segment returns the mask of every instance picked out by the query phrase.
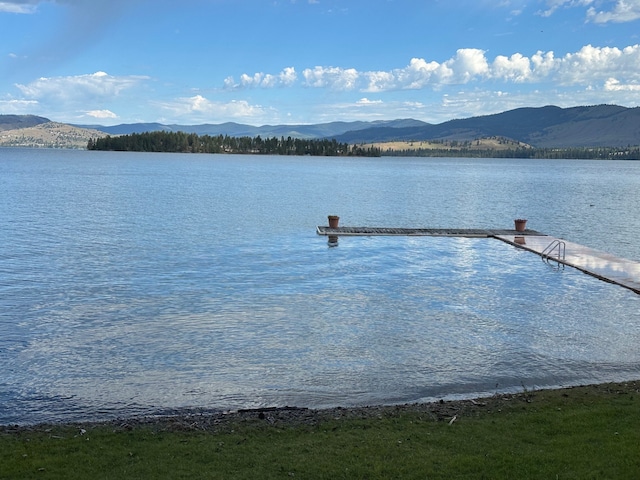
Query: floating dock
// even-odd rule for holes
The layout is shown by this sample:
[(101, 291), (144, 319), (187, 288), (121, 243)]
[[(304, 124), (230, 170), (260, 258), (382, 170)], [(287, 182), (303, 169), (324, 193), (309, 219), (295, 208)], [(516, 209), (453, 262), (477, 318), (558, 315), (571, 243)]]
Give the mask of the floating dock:
[(326, 226), (317, 226), (317, 233), (320, 235), (335, 236), (444, 236), (455, 237), (486, 238), (495, 237), (501, 235), (517, 234), (526, 236), (533, 235), (541, 236), (541, 233), (531, 230), (526, 230), (523, 232), (515, 232), (515, 230), (501, 229), (453, 229), (399, 228), (377, 227), (337, 227), (333, 228)]
[(494, 238), (519, 248), (538, 254), (546, 261), (575, 268), (585, 273), (604, 281), (622, 286), (640, 294), (640, 262), (617, 257), (608, 253), (604, 252), (528, 229), (523, 232), (505, 229), (432, 229), (410, 228), (362, 227), (339, 227), (317, 226), (317, 234), (333, 237), (346, 236), (426, 236), (449, 237)]

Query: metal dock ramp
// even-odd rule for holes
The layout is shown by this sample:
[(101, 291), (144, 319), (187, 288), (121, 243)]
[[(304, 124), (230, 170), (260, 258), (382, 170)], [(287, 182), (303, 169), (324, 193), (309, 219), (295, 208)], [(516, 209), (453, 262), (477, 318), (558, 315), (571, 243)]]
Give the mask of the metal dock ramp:
[(526, 230), (522, 232), (506, 229), (456, 229), (452, 228), (440, 229), (418, 228), (360, 227), (339, 227), (317, 226), (317, 235), (326, 235), (337, 246), (337, 238), (341, 236), (428, 236), (482, 238), (494, 238), (539, 255), (546, 261), (551, 261), (574, 268), (604, 281), (619, 285), (640, 294), (640, 262), (619, 257), (572, 242), (561, 239), (532, 230)]

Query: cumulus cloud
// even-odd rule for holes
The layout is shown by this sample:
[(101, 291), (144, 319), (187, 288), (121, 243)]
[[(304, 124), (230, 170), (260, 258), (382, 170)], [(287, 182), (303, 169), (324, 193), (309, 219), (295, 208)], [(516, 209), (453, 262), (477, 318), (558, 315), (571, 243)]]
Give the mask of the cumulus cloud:
[(392, 72), (397, 80), (396, 84), (401, 88), (414, 89), (419, 89), (431, 84), (443, 83), (446, 79), (451, 77), (452, 73), (447, 66), (445, 61), (444, 65), (434, 61), (429, 62), (420, 58), (412, 58), (408, 66), (402, 69), (397, 69)]
[[(554, 52), (539, 51), (529, 57), (516, 52), (509, 56), (499, 55), (490, 60), (482, 49), (459, 49), (454, 56), (444, 62), (428, 61), (423, 58), (412, 58), (407, 66), (389, 71), (376, 71), (360, 72), (356, 70), (331, 67), (317, 67), (305, 69), (302, 74), (304, 86), (342, 91), (354, 90), (371, 93), (376, 93), (395, 90), (440, 89), (446, 86), (502, 82), (523, 84), (552, 83), (567, 86), (586, 86), (601, 85), (610, 77), (618, 78), (624, 83), (640, 82), (640, 45), (634, 45), (623, 48), (586, 45), (576, 52), (568, 53), (561, 57), (556, 56)], [(264, 76), (245, 78), (244, 86), (260, 85), (265, 87)]]
[(339, 67), (325, 67), (317, 66), (312, 69), (308, 68), (303, 71), (302, 74), (305, 80), (305, 85), (312, 87), (327, 87), (336, 90), (351, 90), (355, 88), (359, 77), (358, 71), (352, 68), (348, 69), (344, 69)]
[(577, 52), (568, 54), (557, 60), (557, 79), (564, 85), (589, 85), (595, 82), (603, 81), (613, 75), (619, 77), (624, 81), (635, 81), (640, 80), (640, 45), (629, 46), (622, 49), (615, 47), (595, 47), (588, 45)]
[(76, 102), (101, 99), (110, 99), (121, 94), (124, 90), (132, 88), (148, 78), (141, 76), (113, 76), (103, 72), (95, 72), (97, 73), (74, 76), (58, 77), (42, 77), (26, 85), (16, 83), (16, 87), (29, 99), (61, 101), (65, 102)]
[(491, 73), (489, 67), (484, 50), (467, 48), (457, 50), (456, 56), (444, 63), (452, 74), (447, 80), (454, 83), (466, 83), (475, 78), (487, 76)]
[(531, 65), (531, 60), (519, 53), (517, 53), (508, 57), (500, 55), (495, 58), (492, 65), (493, 75), (498, 77), (516, 82), (524, 82), (530, 79), (532, 74)]
[[(631, 84), (640, 81), (640, 45), (634, 45), (623, 48), (586, 45), (576, 52), (570, 52), (559, 58), (553, 51), (539, 51), (530, 56), (516, 53), (488, 58), (485, 51), (478, 49), (459, 49), (454, 56), (442, 62), (430, 61), (423, 58), (412, 58), (406, 67), (385, 71), (370, 71), (360, 72), (354, 69), (318, 66), (302, 70), (303, 86), (314, 88), (326, 88), (339, 91), (358, 91), (374, 93), (396, 90), (428, 89), (437, 90), (446, 86), (502, 82), (518, 84), (555, 83), (565, 86), (585, 86), (602, 85), (606, 79), (613, 76), (622, 82)], [(252, 76), (246, 75), (241, 76), (241, 87), (271, 87), (270, 76), (260, 73)], [(286, 85), (293, 86), (296, 82), (296, 75), (291, 75)], [(280, 75), (275, 85), (284, 85)]]
[(280, 72), (281, 73), (275, 75), (262, 73), (255, 73), (252, 75), (242, 74), (238, 83), (232, 76), (226, 78), (224, 82), (224, 87), (227, 89), (254, 88), (271, 88), (283, 86), (291, 86), (297, 81), (297, 73), (293, 67), (287, 67)]
[(391, 72), (387, 72), (382, 71), (378, 72), (366, 72), (363, 74), (366, 84), (365, 90), (369, 92), (380, 92), (394, 89), (396, 86), (396, 76)]
[(610, 78), (605, 81), (604, 88), (605, 91), (622, 92), (640, 92), (640, 83), (628, 84), (623, 84), (618, 80), (614, 78)]

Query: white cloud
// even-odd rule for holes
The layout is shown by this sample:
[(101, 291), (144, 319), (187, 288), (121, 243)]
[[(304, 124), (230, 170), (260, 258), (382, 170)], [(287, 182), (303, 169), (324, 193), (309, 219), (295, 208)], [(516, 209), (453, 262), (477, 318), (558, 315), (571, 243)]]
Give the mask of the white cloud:
[(626, 47), (622, 50), (616, 47), (595, 47), (588, 45), (577, 52), (568, 54), (557, 60), (557, 80), (564, 85), (590, 85), (601, 81), (612, 76), (620, 77), (624, 81), (640, 80), (640, 45)]
[(97, 119), (115, 119), (119, 117), (114, 113), (109, 110), (104, 109), (102, 110), (93, 110), (85, 112), (86, 115)]
[(357, 81), (359, 77), (357, 70), (353, 69), (345, 69), (337, 67), (325, 67), (317, 66), (312, 69), (306, 69), (301, 73), (305, 79), (305, 85), (312, 87), (327, 87), (336, 90), (351, 90), (356, 88)]
[(618, 0), (612, 10), (608, 11), (598, 11), (593, 7), (589, 8), (587, 15), (588, 19), (596, 23), (609, 23), (607, 22), (621, 23), (634, 21), (640, 19), (640, 0)]
[(91, 74), (62, 77), (42, 77), (26, 85), (15, 84), (25, 97), (34, 99), (69, 102), (74, 103), (87, 100), (110, 99), (117, 96), (126, 89), (132, 88), (148, 78), (141, 76), (112, 76), (104, 72), (98, 72)]
[(129, 109), (136, 103), (124, 91), (133, 91), (149, 77), (135, 76), (113, 76), (103, 72), (97, 72), (92, 74), (62, 77), (43, 77), (27, 84), (18, 84), (14, 85), (22, 95), (16, 96), (12, 100), (24, 102), (20, 106), (21, 113), (30, 114), (34, 113), (54, 118), (59, 121), (76, 121), (80, 118), (96, 118), (105, 120), (119, 118), (113, 111), (114, 105), (118, 105), (117, 111)]
[(420, 58), (412, 58), (408, 66), (403, 69), (396, 70), (392, 73), (397, 77), (397, 86), (401, 88), (412, 89), (420, 89), (431, 84), (435, 84), (440, 83), (444, 80), (452, 76), (451, 70), (444, 64), (440, 64), (434, 61), (429, 62)]
[(490, 75), (489, 65), (485, 56), (485, 52), (479, 49), (468, 49), (460, 49), (456, 52), (456, 56), (444, 63), (451, 72), (451, 76), (447, 79), (447, 83), (467, 83), (473, 79)]
[(6, 114), (27, 114), (34, 111), (39, 105), (36, 100), (26, 100), (10, 99), (8, 100), (0, 100), (0, 111)]
[(293, 67), (287, 67), (278, 75), (278, 79), (281, 84), (286, 86), (293, 85), (297, 79), (297, 75)]
[(613, 78), (609, 78), (605, 81), (604, 88), (605, 91), (622, 92), (640, 92), (640, 83), (630, 84), (623, 84), (616, 79), (612, 77)]
[[(576, 52), (568, 53), (562, 57), (557, 57), (553, 51), (545, 52), (539, 51), (529, 57), (516, 52), (509, 56), (499, 55), (490, 60), (481, 49), (459, 49), (453, 57), (442, 62), (428, 61), (422, 58), (412, 58), (407, 66), (389, 71), (371, 71), (359, 72), (354, 69), (318, 66), (302, 70), (303, 86), (315, 88), (326, 88), (338, 91), (358, 91), (372, 93), (425, 89), (438, 90), (448, 86), (474, 83), (499, 82), (518, 84), (556, 83), (565, 86), (587, 86), (601, 83), (607, 78), (614, 76), (624, 82), (640, 81), (640, 45), (634, 45), (623, 48), (586, 45)], [(240, 87), (249, 87), (278, 85), (294, 86), (296, 82), (295, 72), (292, 67), (287, 83), (283, 79), (284, 72), (277, 78), (260, 73), (253, 76), (242, 75)], [(224, 86), (230, 86), (235, 83), (228, 78)]]
[(508, 57), (500, 55), (495, 58), (492, 65), (492, 74), (496, 77), (513, 81), (518, 83), (520, 82), (524, 82), (530, 79), (532, 75), (531, 66), (531, 60), (519, 53), (516, 53)]
[(255, 73), (252, 77), (246, 74), (242, 74), (240, 78), (240, 85), (244, 87), (259, 86), (262, 82), (265, 75), (262, 73)]
[(369, 100), (369, 99), (365, 97), (363, 98), (362, 98), (355, 103), (358, 105), (378, 105), (383, 103), (383, 101), (381, 100)]
[(591, 5), (593, 2), (593, 0), (546, 0), (547, 9), (538, 13), (543, 16), (548, 17), (554, 14), (559, 8), (580, 7), (585, 7)]
[(538, 51), (531, 57), (532, 71), (532, 77), (534, 72), (537, 79), (542, 79), (550, 75), (555, 68), (556, 64), (555, 56), (553, 51), (547, 52)]
[(379, 72), (366, 72), (363, 74), (366, 80), (367, 86), (363, 89), (368, 92), (379, 92), (394, 89), (396, 85), (396, 79), (395, 75), (391, 72), (386, 72), (383, 71)]
[(260, 72), (252, 75), (242, 74), (238, 84), (232, 76), (228, 77), (224, 80), (224, 87), (227, 89), (254, 88), (272, 88), (284, 86), (291, 86), (297, 81), (297, 73), (293, 67), (286, 67), (278, 75), (267, 74)]
[(174, 101), (160, 104), (160, 108), (170, 112), (176, 117), (196, 118), (205, 121), (223, 121), (228, 118), (239, 119), (247, 121), (266, 118), (266, 109), (259, 105), (252, 105), (243, 100), (224, 103), (218, 102), (214, 102), (200, 95), (196, 95), (191, 97), (180, 98)]
[[(606, 23), (610, 22), (617, 23), (631, 22), (640, 19), (640, 0), (605, 0), (597, 2), (593, 0), (546, 0), (547, 9), (539, 12), (540, 15), (548, 17), (554, 14), (558, 9), (563, 8), (581, 7), (588, 8), (586, 14), (587, 20), (596, 23)], [(610, 5), (610, 9), (599, 10), (595, 7), (603, 4)]]
[(225, 89), (232, 89), (239, 88), (239, 84), (236, 83), (234, 78), (233, 76), (230, 76), (226, 77), (223, 83)]

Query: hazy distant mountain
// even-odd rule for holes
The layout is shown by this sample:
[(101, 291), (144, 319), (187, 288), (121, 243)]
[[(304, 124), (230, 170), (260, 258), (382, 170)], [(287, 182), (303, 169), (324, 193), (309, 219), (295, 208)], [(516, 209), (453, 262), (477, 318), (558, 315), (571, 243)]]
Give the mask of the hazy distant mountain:
[(181, 132), (215, 136), (220, 135), (227, 135), (237, 137), (255, 137), (259, 135), (264, 138), (271, 137), (288, 137), (304, 139), (332, 138), (350, 131), (356, 131), (373, 127), (385, 126), (392, 128), (401, 128), (427, 126), (427, 123), (411, 119), (367, 122), (360, 121), (350, 122), (336, 122), (308, 125), (275, 125), (253, 126), (229, 122), (218, 124), (185, 125), (150, 123), (122, 124), (114, 126), (84, 125), (75, 125), (82, 128), (89, 128), (101, 131), (111, 135), (117, 135), (157, 131)]
[(402, 128), (376, 127), (349, 132), (335, 137), (337, 141), (351, 143), (365, 143), (398, 140), (412, 141), (429, 140), (469, 140), (496, 136), (509, 138), (537, 147), (587, 147), (605, 146), (614, 147), (640, 144), (640, 108), (631, 108), (609, 105), (566, 108), (551, 106), (536, 108), (521, 108), (497, 114), (448, 121), (441, 124)]

